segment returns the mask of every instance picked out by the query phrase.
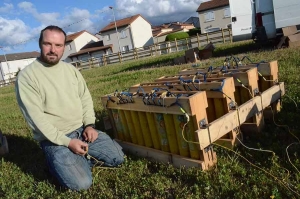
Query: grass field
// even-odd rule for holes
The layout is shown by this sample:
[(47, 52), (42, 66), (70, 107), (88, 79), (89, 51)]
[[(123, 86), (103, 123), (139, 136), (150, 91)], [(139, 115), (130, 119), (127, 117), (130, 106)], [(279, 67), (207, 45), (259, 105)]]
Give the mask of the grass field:
[[(97, 168), (93, 169), (94, 179), (93, 185), (88, 191), (74, 192), (56, 187), (52, 178), (47, 174), (44, 156), (37, 143), (32, 139), (32, 135), (21, 114), (17, 105), (13, 86), (9, 86), (0, 88), (0, 127), (8, 140), (10, 153), (5, 156), (1, 157), (0, 168), (0, 198), (144, 198), (202, 198), (206, 199), (229, 198), (300, 198), (300, 161), (299, 157), (300, 149), (299, 141), (300, 135), (300, 48), (288, 49), (290, 48), (280, 49), (263, 48), (251, 42), (241, 42), (217, 46), (212, 59), (206, 60), (201, 63), (202, 67), (215, 66), (221, 66), (226, 57), (233, 55), (241, 58), (246, 55), (254, 62), (278, 60), (279, 68), (279, 80), (285, 82), (286, 95), (282, 99), (283, 108), (276, 118), (276, 125), (273, 121), (265, 126), (264, 133), (244, 136), (244, 144), (249, 147), (273, 151), (274, 153), (250, 150), (241, 145), (234, 149), (235, 153), (221, 148), (215, 147), (218, 157), (218, 164), (208, 172), (193, 168), (188, 169), (182, 168), (175, 168), (171, 165), (166, 165), (129, 155), (121, 168), (115, 169), (103, 169)], [(119, 90), (123, 90), (137, 83), (148, 82), (164, 75), (177, 74), (181, 69), (192, 68), (191, 64), (176, 66), (172, 65), (173, 58), (184, 54), (182, 52), (174, 54), (111, 65), (82, 71), (93, 98), (97, 120), (97, 129), (104, 130), (102, 117), (106, 115), (100, 99), (104, 95)], [(249, 162), (241, 158), (237, 154), (244, 156)]]

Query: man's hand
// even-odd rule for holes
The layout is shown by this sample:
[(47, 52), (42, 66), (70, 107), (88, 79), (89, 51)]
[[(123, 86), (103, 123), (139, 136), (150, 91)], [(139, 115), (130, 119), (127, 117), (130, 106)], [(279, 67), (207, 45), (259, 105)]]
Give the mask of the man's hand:
[(84, 140), (87, 142), (94, 142), (98, 137), (98, 133), (95, 129), (91, 127), (87, 127), (87, 129), (86, 127), (83, 133)]
[(71, 140), (68, 146), (69, 149), (76, 154), (81, 155), (85, 155), (87, 153), (88, 149), (88, 144), (78, 139), (71, 139)]

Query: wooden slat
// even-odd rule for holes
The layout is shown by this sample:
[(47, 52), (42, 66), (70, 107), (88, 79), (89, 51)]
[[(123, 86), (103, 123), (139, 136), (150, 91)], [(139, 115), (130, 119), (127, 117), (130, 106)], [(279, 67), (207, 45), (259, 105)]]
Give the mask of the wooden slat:
[[(245, 103), (238, 107), (238, 111), (233, 111), (225, 115), (211, 123), (210, 123), (208, 128), (202, 129), (197, 130), (200, 145), (200, 149), (203, 149), (211, 144), (210, 141), (213, 142), (217, 140), (224, 135), (229, 131), (234, 129), (244, 122), (248, 119), (252, 117), (260, 111), (261, 111), (266, 107), (280, 98), (285, 93), (284, 88), (284, 84), (285, 83), (281, 82), (277, 85), (275, 85), (267, 90), (260, 95), (262, 96), (257, 96)], [(238, 121), (239, 118), (239, 123)]]
[[(169, 106), (176, 102), (176, 97), (155, 98), (155, 102), (158, 104), (160, 100), (160, 103), (165, 106), (145, 105), (141, 96), (132, 96), (133, 103), (127, 103), (121, 104), (115, 103), (109, 100), (108, 96), (101, 97), (103, 106), (112, 109), (118, 109), (136, 111), (151, 112), (155, 113), (176, 114), (183, 114), (178, 105)], [(197, 91), (191, 92), (179, 92), (175, 91), (171, 93), (180, 94), (188, 94), (191, 96), (187, 97), (183, 96), (178, 98), (178, 102), (189, 115), (194, 115), (196, 109), (206, 109), (208, 105), (207, 106), (207, 101), (206, 92), (202, 91), (196, 92)], [(111, 94), (110, 98), (116, 102), (119, 99)]]
[(118, 140), (116, 140), (121, 146), (124, 150), (126, 153), (126, 151), (132, 154), (137, 156), (146, 158), (151, 159), (158, 162), (165, 163), (170, 163), (174, 166), (178, 168), (183, 167), (189, 168), (192, 167), (197, 167), (202, 169), (203, 170), (207, 170), (208, 168), (204, 162), (205, 161), (190, 159), (192, 158), (187, 158), (158, 150), (149, 148)]

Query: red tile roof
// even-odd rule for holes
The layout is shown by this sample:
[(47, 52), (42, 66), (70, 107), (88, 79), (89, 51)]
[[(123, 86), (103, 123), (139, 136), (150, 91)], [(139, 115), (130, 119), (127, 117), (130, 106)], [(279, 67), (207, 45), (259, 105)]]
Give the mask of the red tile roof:
[[(144, 18), (139, 14), (136, 15), (122, 19), (118, 20), (116, 20), (116, 25), (117, 27), (121, 27), (129, 25), (139, 17), (140, 17)], [(115, 29), (115, 21), (114, 21), (112, 22), (111, 22), (106, 26), (99, 31), (99, 33), (101, 33), (111, 30)], [(147, 20), (146, 21), (150, 24)]]
[(74, 40), (83, 33), (86, 32), (94, 36), (96, 36), (90, 33), (85, 30), (82, 30), (82, 31), (67, 35), (66, 43), (71, 42)]
[(221, 7), (229, 5), (229, 0), (210, 0), (212, 1), (202, 2), (200, 5), (197, 10), (197, 12), (200, 12), (208, 10), (215, 8)]
[[(0, 62), (10, 61), (19, 60), (32, 58), (36, 58), (40, 56), (40, 53), (35, 51), (31, 52), (25, 52), (21, 53), (7, 54), (4, 56), (5, 55), (0, 55)], [(5, 59), (6, 56), (6, 60)]]

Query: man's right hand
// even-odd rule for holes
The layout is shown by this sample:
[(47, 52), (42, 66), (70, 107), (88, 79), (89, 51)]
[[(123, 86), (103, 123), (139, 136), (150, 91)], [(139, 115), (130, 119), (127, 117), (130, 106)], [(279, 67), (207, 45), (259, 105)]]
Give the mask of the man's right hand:
[(81, 155), (85, 155), (87, 153), (88, 149), (88, 144), (78, 139), (71, 139), (71, 140), (68, 146), (69, 149), (76, 154)]

